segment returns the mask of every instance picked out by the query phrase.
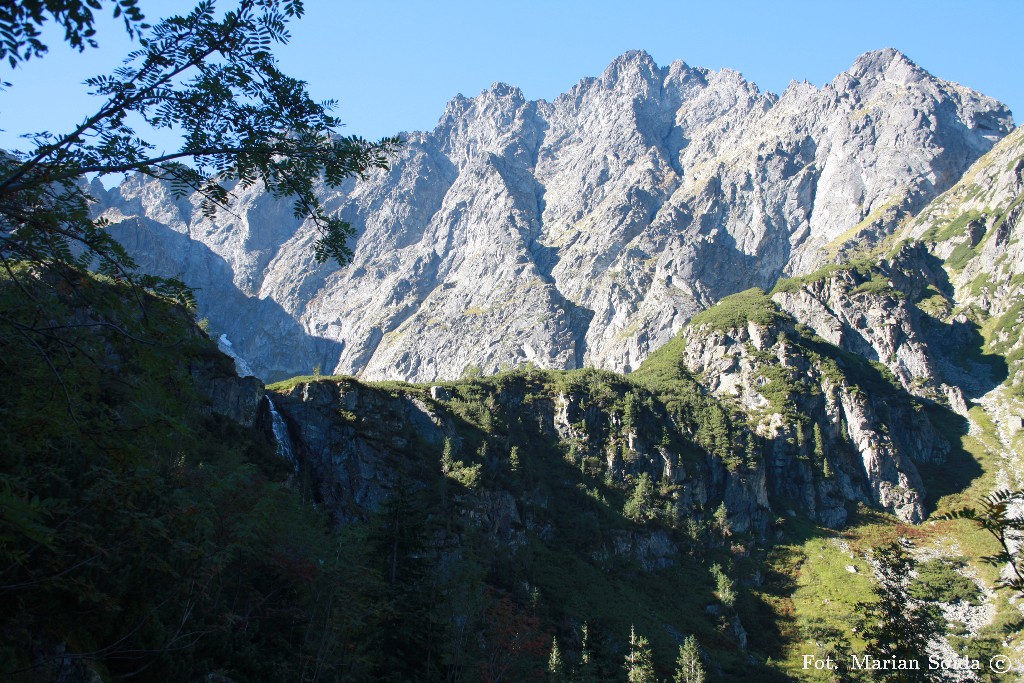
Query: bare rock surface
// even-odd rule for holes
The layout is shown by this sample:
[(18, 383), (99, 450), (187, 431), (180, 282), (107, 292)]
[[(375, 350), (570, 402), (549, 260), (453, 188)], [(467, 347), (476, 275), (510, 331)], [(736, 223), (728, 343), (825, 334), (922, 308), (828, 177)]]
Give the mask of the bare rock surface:
[(780, 275), (805, 273), (843, 254), (845, 244), (875, 242), (960, 179), (967, 167), (1014, 128), (1007, 107), (964, 87), (935, 78), (896, 50), (869, 52), (823, 88), (794, 82), (781, 96), (761, 92), (734, 70), (711, 71), (677, 62), (661, 68), (645, 52), (630, 52), (616, 59), (598, 78), (587, 78), (552, 102), (527, 100), (519, 89), (499, 83), (475, 98), (453, 98), (434, 131), (409, 134), (391, 169), (368, 180), (320, 190), (323, 204), (356, 226), (355, 260), (342, 269), (312, 260), (313, 227), (292, 217), (290, 206), (255, 189), (240, 192), (233, 209), (210, 219), (203, 216), (196, 197), (175, 200), (162, 184), (130, 178), (103, 202), (118, 237), (136, 231), (128, 246), (143, 266), (199, 286), (200, 307), (216, 335), (227, 333), (240, 356), (264, 379), (309, 372), (312, 367), (374, 379), (422, 381), (457, 377), (470, 367), (489, 372), (530, 362), (545, 368), (599, 367), (628, 371), (675, 334), (694, 314), (726, 295), (754, 286), (769, 288)]

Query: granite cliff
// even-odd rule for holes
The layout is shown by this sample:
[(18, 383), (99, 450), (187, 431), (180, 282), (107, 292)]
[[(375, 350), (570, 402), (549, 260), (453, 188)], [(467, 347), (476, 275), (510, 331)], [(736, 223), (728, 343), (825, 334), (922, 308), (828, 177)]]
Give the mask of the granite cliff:
[(290, 206), (254, 189), (239, 194), (231, 211), (205, 219), (195, 197), (174, 200), (166, 186), (132, 177), (100, 200), (117, 236), (147, 271), (180, 275), (199, 289), (200, 310), (218, 334), (226, 333), (259, 377), (269, 380), (321, 368), (371, 379), (424, 381), (461, 376), (468, 367), (490, 372), (530, 362), (551, 370), (590, 366), (627, 372), (675, 334), (693, 315), (725, 296), (755, 286), (769, 289), (781, 275), (801, 275), (844, 254), (849, 244), (874, 244), (958, 180), (971, 164), (1014, 127), (1007, 107), (967, 88), (935, 78), (896, 50), (869, 52), (823, 88), (794, 82), (781, 96), (761, 92), (734, 70), (711, 71), (677, 62), (661, 68), (645, 52), (630, 52), (615, 60), (599, 78), (587, 78), (552, 102), (527, 100), (517, 88), (498, 83), (475, 98), (455, 97), (431, 132), (411, 133), (391, 169), (361, 183), (321, 191), (322, 202), (358, 228), (354, 262), (343, 269), (317, 265), (312, 259), (313, 229), (291, 217)]

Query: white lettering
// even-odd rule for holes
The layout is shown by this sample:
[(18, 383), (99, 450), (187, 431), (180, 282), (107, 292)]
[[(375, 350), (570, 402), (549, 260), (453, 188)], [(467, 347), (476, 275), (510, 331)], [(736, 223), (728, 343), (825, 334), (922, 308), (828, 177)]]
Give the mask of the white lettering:
[(920, 662), (915, 659), (898, 659), (894, 657), (886, 659), (879, 659), (869, 654), (866, 654), (861, 657), (854, 655), (851, 656), (851, 666), (853, 669), (886, 670), (920, 670)]
[(822, 659), (814, 655), (802, 655), (803, 661), (803, 669), (807, 669), (812, 668), (816, 670), (834, 670), (837, 668), (837, 664), (828, 657)]

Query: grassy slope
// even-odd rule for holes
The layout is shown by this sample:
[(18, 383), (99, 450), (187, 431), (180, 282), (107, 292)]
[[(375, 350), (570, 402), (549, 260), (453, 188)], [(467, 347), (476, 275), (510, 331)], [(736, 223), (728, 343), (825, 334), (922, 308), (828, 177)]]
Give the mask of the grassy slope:
[[(850, 629), (857, 602), (870, 600), (871, 570), (865, 558), (871, 548), (901, 537), (912, 539), (919, 547), (943, 548), (952, 558), (965, 558), (970, 568), (991, 588), (997, 576), (996, 569), (979, 559), (996, 551), (998, 546), (986, 532), (962, 521), (933, 521), (910, 528), (889, 515), (862, 509), (843, 532), (834, 532), (797, 519), (786, 520), (782, 540), (765, 557), (765, 585), (750, 592), (770, 616), (766, 621), (771, 635), (761, 645), (783, 669), (803, 680), (829, 680), (828, 673), (801, 668), (804, 654), (825, 655), (830, 641), (845, 641), (861, 652), (863, 644)], [(968, 435), (954, 421), (939, 419), (936, 424), (945, 426), (950, 443), (959, 444), (948, 464), (924, 469), (930, 490), (946, 493), (934, 502), (933, 518), (969, 504), (988, 493), (994, 487), (999, 445), (994, 436), (994, 425), (981, 407), (973, 407), (970, 418), (981, 428)], [(717, 330), (744, 326), (749, 320), (764, 326), (784, 319), (761, 290), (752, 290), (732, 296), (693, 319), (691, 326), (709, 325)], [(1008, 603), (1006, 593), (996, 594), (997, 616), (974, 643), (953, 642), (964, 652), (975, 654), (985, 647), (999, 649), (995, 642), (1004, 636), (1003, 631), (1019, 617), (1019, 612)], [(684, 333), (654, 354), (635, 375), (662, 378), (686, 372), (674, 366), (685, 346)], [(829, 267), (808, 277), (782, 281), (777, 289), (794, 289), (847, 267)], [(875, 367), (862, 369), (872, 391), (885, 390), (892, 380)], [(847, 266), (863, 269), (866, 282), (879, 282), (879, 292), (888, 288), (888, 283), (865, 264)], [(867, 364), (840, 352), (833, 354), (848, 371)], [(998, 322), (989, 326), (998, 330)]]
[[(738, 608), (751, 634), (751, 650), (788, 671), (802, 675), (800, 655), (819, 652), (822, 633), (835, 632), (858, 648), (863, 646), (849, 630), (855, 603), (868, 598), (871, 573), (863, 553), (899, 535), (915, 537), (922, 545), (943, 537), (956, 522), (910, 528), (883, 514), (862, 509), (849, 529), (837, 533), (794, 518), (784, 522), (782, 542), (763, 555), (757, 551), (739, 563), (738, 576), (765, 575), (765, 584), (744, 590)], [(671, 622), (676, 629), (696, 632), (725, 663), (730, 662), (728, 643), (710, 624), (703, 607), (714, 602), (710, 580), (701, 565), (684, 560), (677, 568), (655, 575), (655, 582), (636, 582), (627, 562), (609, 575), (572, 548), (533, 540), (521, 558), (522, 578), (536, 586), (551, 612), (569, 620), (596, 622), (609, 631), (620, 632), (633, 623), (651, 638), (663, 669), (672, 647), (672, 634), (659, 625)], [(475, 445), (507, 418), (487, 407), (489, 398), (523, 383), (529, 396), (549, 397), (568, 391), (583, 391), (591, 402), (621, 413), (625, 394), (649, 392), (660, 405), (694, 415), (719, 404), (705, 395), (682, 364), (685, 330), (628, 377), (598, 371), (546, 372), (506, 372), (493, 377), (445, 384), (456, 396), (451, 405), (473, 433), (468, 440)], [(573, 510), (594, 510), (594, 498), (607, 502), (597, 518), (600, 528), (629, 528), (620, 518), (623, 492), (606, 486), (599, 477), (591, 477), (557, 493), (557, 497), (570, 503), (556, 515), (566, 528), (586, 528), (572, 521)], [(731, 297), (693, 321), (693, 327), (708, 325), (721, 330), (751, 322), (766, 325), (787, 320), (762, 291), (753, 290)], [(870, 391), (893, 391), (891, 379), (871, 364), (798, 334), (797, 342), (806, 342), (808, 354), (824, 353), (820, 360)], [(522, 441), (532, 460), (529, 470), (548, 479), (566, 462), (553, 443), (544, 448)], [(961, 551), (968, 556), (992, 551), (982, 535), (960, 527)], [(427, 394), (426, 387), (393, 382), (371, 385), (394, 394)], [(970, 489), (939, 502), (942, 511), (986, 488), (984, 477)], [(982, 457), (976, 438), (965, 436), (965, 445), (977, 457)], [(304, 378), (272, 386), (284, 390)], [(732, 420), (742, 421), (742, 416), (728, 412)], [(590, 501), (579, 495), (590, 491)]]
[[(772, 680), (773, 672), (757, 665), (737, 649), (727, 615), (709, 615), (708, 608), (718, 605), (708, 568), (712, 563), (731, 564), (732, 552), (709, 532), (707, 519), (694, 518), (700, 538), (696, 543), (678, 521), (665, 516), (663, 506), (673, 501), (674, 489), (655, 480), (655, 519), (640, 523), (625, 518), (623, 510), (637, 480), (626, 450), (626, 430), (660, 437), (664, 446), (692, 464), (705, 462), (700, 428), (692, 438), (670, 428), (669, 411), (686, 421), (715, 401), (701, 394), (694, 380), (674, 374), (659, 385), (672, 388), (668, 394), (653, 393), (650, 374), (635, 377), (586, 369), (570, 371), (511, 370), (489, 377), (438, 383), (450, 393), (451, 400), (430, 401), (428, 386), (396, 382), (362, 383), (346, 376), (315, 380), (353, 383), (394, 396), (413, 396), (427, 401), (433, 410), (456, 428), (458, 446), (453, 458), (459, 462), (449, 484), (471, 501), (475, 491), (512, 492), (528, 525), (522, 548), (494, 547), (462, 530), (483, 568), (484, 584), (513, 596), (517, 602), (539, 604), (543, 624), (557, 637), (569, 662), (579, 655), (579, 628), (585, 623), (601, 638), (605, 664), (619, 671), (630, 627), (650, 639), (657, 667), (664, 676), (671, 675), (680, 637), (693, 632), (713, 658), (721, 680), (738, 680), (755, 674), (760, 680)], [(618, 542), (652, 532), (667, 534), (682, 551), (669, 567), (644, 572), (633, 558), (613, 552)], [(537, 430), (533, 406), (553, 403), (559, 395), (573, 397), (582, 413), (574, 427), (581, 436), (562, 441)], [(441, 452), (428, 452), (409, 438), (410, 448), (398, 461), (441, 457)], [(606, 460), (610, 451), (627, 460), (616, 465), (627, 470), (623, 479), (610, 477)], [(313, 378), (297, 378), (268, 386), (271, 391), (287, 391)], [(467, 468), (479, 468), (479, 482), (465, 488)], [(518, 469), (511, 471), (511, 448), (518, 452)]]

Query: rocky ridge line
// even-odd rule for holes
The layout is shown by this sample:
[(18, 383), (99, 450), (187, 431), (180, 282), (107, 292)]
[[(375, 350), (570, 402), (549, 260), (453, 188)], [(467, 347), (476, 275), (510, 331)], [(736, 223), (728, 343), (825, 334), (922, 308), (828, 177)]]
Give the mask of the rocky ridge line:
[(195, 197), (174, 201), (165, 186), (131, 177), (102, 203), (142, 267), (201, 285), (200, 309), (262, 378), (269, 379), (310, 371), (313, 366), (372, 379), (428, 380), (458, 377), (470, 366), (489, 372), (530, 362), (545, 368), (599, 367), (629, 371), (670, 338), (696, 313), (724, 296), (754, 286), (770, 288), (780, 275), (808, 273), (827, 259), (840, 257), (847, 242), (875, 242), (958, 180), (969, 165), (1014, 127), (1007, 107), (964, 87), (939, 80), (893, 49), (868, 53), (823, 88), (794, 82), (781, 96), (763, 93), (733, 70), (711, 71), (676, 62), (661, 68), (643, 51), (618, 57), (599, 78), (587, 78), (552, 102), (526, 100), (519, 89), (499, 83), (474, 98), (453, 98), (434, 131), (411, 134), (392, 168), (367, 182), (320, 191), (322, 202), (358, 228), (354, 263), (341, 270), (312, 262), (313, 227), (291, 218), (288, 206), (254, 190), (241, 192), (233, 213), (204, 219)]

